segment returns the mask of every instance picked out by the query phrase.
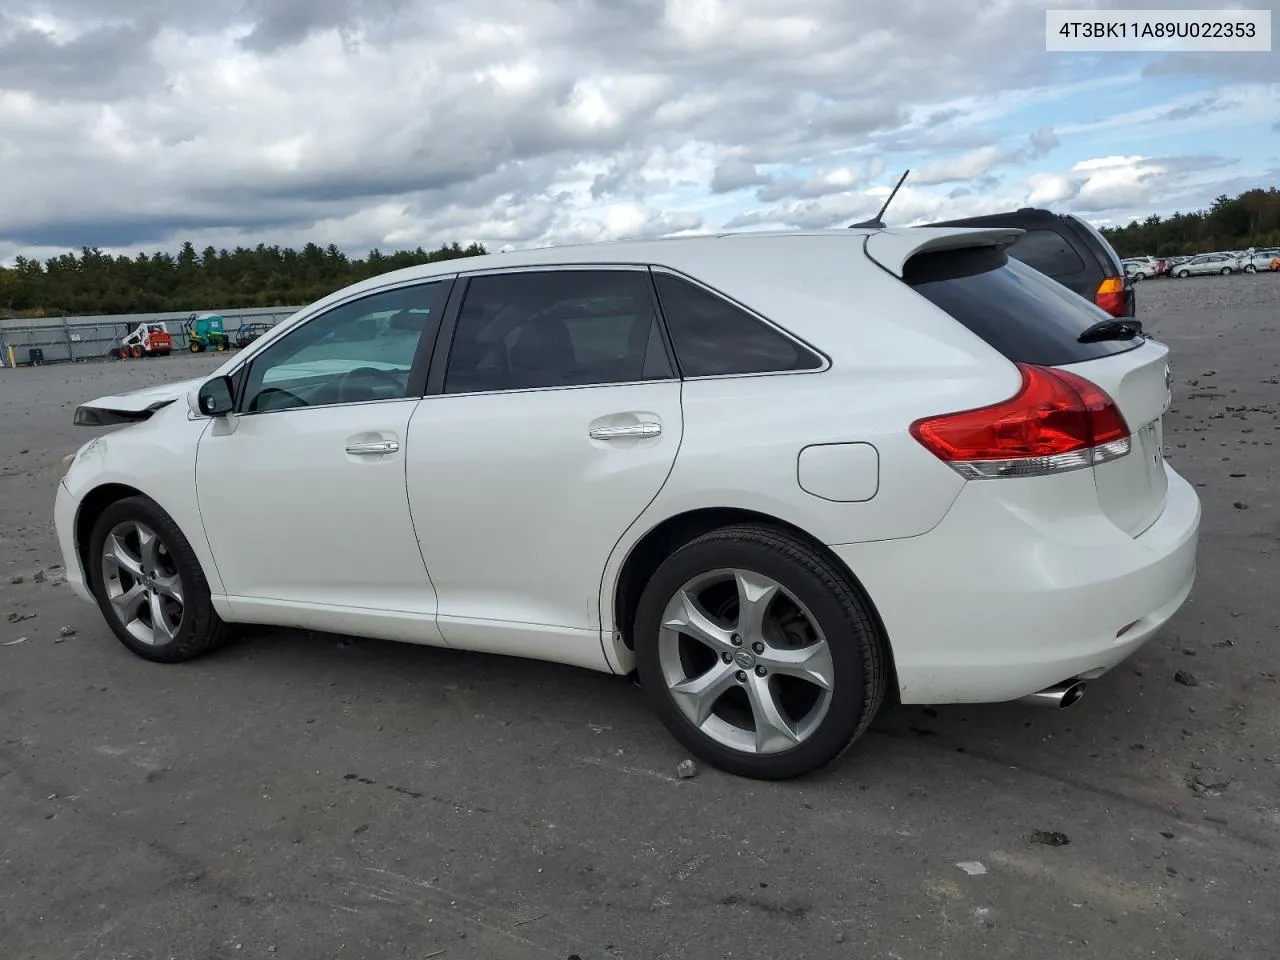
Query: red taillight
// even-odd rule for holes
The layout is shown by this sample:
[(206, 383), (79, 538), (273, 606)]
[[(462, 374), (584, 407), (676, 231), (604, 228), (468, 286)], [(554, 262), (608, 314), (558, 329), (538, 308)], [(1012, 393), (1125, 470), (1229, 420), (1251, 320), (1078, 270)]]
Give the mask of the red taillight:
[(1110, 396), (1099, 387), (1078, 376), (1059, 369), (1019, 363), (1023, 386), (1014, 397), (987, 407), (921, 419), (912, 424), (909, 431), (928, 450), (962, 474), (971, 479), (1011, 476), (1035, 476), (1092, 466), (1128, 454), (1130, 445), (1128, 424)]
[(1112, 316), (1121, 317), (1125, 315), (1125, 304), (1124, 281), (1119, 277), (1108, 277), (1101, 282), (1095, 294), (1095, 303)]

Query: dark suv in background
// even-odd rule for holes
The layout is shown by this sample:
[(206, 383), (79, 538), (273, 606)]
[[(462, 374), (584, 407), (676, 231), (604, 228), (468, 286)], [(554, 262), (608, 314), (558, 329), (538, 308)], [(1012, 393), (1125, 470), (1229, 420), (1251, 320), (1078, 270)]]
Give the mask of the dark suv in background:
[(1016, 211), (933, 223), (927, 226), (1005, 227), (1020, 228), (1026, 231), (1007, 251), (1010, 256), (1049, 276), (1116, 317), (1133, 317), (1135, 312), (1134, 284), (1126, 274), (1118, 255), (1102, 234), (1090, 224), (1072, 214), (1058, 214), (1046, 209), (1023, 208)]

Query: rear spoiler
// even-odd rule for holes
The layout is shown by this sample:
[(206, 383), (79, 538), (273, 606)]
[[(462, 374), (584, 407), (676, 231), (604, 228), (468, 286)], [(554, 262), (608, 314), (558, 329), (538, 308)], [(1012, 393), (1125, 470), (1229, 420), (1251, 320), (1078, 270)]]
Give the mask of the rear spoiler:
[(868, 257), (895, 276), (902, 278), (907, 263), (915, 256), (926, 253), (977, 247), (1004, 247), (1010, 245), (1025, 231), (1019, 228), (928, 227), (912, 227), (896, 229), (886, 229), (866, 236), (865, 251)]

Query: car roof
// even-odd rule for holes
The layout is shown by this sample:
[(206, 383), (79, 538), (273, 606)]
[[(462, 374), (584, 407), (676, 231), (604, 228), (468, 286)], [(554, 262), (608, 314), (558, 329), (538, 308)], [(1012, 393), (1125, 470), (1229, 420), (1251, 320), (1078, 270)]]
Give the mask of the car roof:
[(580, 264), (621, 265), (648, 264), (669, 266), (679, 270), (682, 264), (697, 264), (729, 253), (729, 244), (744, 244), (759, 250), (759, 245), (805, 240), (837, 241), (862, 246), (868, 236), (882, 234), (884, 240), (895, 239), (899, 248), (927, 245), (941, 237), (965, 234), (992, 234), (992, 230), (957, 225), (944, 227), (930, 224), (918, 227), (896, 228), (839, 228), (802, 230), (732, 231), (649, 239), (637, 239), (532, 248), (436, 261), (383, 273), (344, 288), (305, 308), (308, 313), (334, 300), (396, 284), (455, 274), (535, 266), (571, 266)]

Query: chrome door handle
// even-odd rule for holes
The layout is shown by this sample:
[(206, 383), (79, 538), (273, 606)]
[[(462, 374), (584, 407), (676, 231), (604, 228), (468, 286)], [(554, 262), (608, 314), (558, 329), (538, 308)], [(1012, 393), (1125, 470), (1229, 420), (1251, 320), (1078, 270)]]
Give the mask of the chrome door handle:
[(387, 454), (397, 452), (400, 447), (398, 441), (392, 440), (379, 441), (350, 443), (346, 445), (346, 453), (353, 455)]
[(647, 438), (656, 437), (661, 434), (661, 424), (656, 422), (643, 422), (636, 424), (592, 428), (589, 432), (591, 439), (604, 440), (626, 438)]

